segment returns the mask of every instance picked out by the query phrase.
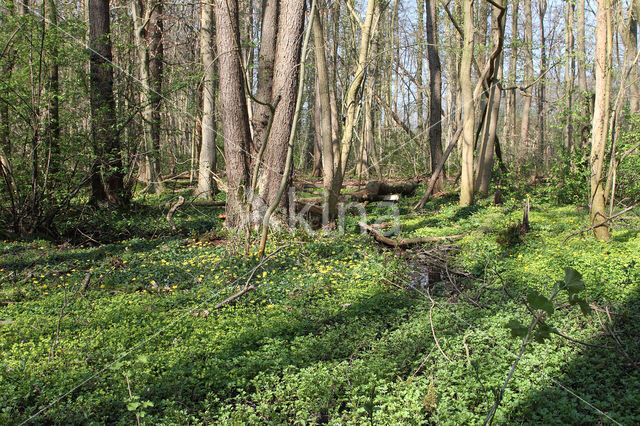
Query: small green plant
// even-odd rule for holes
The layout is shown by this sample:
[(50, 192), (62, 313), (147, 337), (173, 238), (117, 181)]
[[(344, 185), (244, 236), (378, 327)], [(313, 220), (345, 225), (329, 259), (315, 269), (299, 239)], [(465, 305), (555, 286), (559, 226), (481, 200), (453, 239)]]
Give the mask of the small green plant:
[(127, 410), (134, 413), (136, 417), (136, 424), (139, 426), (143, 423), (143, 419), (147, 413), (146, 413), (145, 409), (149, 408), (154, 406), (153, 402), (146, 400), (141, 400), (140, 396), (132, 392), (130, 378), (134, 373), (135, 367), (138, 365), (143, 366), (148, 363), (148, 358), (144, 355), (139, 355), (135, 361), (118, 361), (111, 365), (111, 370), (116, 371), (120, 371), (123, 375), (125, 379), (127, 387), (128, 397), (124, 402), (126, 403)]
[(484, 422), (485, 426), (491, 422), (500, 403), (505, 390), (520, 360), (531, 340), (541, 343), (550, 338), (552, 333), (563, 336), (552, 326), (547, 321), (555, 312), (553, 301), (562, 291), (567, 291), (569, 304), (579, 306), (583, 314), (587, 315), (592, 311), (585, 297), (579, 297), (586, 288), (581, 275), (577, 270), (569, 267), (565, 269), (565, 279), (557, 281), (549, 298), (533, 290), (527, 294), (525, 304), (532, 318), (529, 325), (525, 326), (518, 319), (511, 319), (504, 326), (509, 329), (512, 338), (523, 338), (523, 342), (519, 353), (511, 368), (505, 383), (497, 394), (495, 402)]

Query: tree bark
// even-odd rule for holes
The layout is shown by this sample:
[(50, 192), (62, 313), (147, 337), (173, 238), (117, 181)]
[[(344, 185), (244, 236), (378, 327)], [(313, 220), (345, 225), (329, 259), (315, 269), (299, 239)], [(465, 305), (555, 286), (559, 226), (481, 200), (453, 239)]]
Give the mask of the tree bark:
[[(262, 170), (258, 182), (259, 196), (267, 205), (271, 205), (279, 190), (282, 175), (285, 171), (286, 155), (295, 111), (300, 69), (300, 58), (304, 26), (305, 0), (289, 0), (279, 5), (279, 28), (277, 34), (276, 51), (273, 69), (273, 83), (272, 104), (277, 103), (273, 119), (273, 124), (268, 134), (266, 148), (264, 153)], [(281, 197), (282, 213), (286, 216), (288, 212), (288, 206), (289, 196)]]
[[(478, 148), (478, 167), (476, 183), (476, 188), (482, 196), (487, 196), (494, 163), (494, 149), (496, 145), (498, 123), (501, 99), (501, 90), (498, 83), (502, 80), (503, 58), (502, 49), (506, 12), (494, 6), (492, 14), (492, 34), (493, 32), (492, 43), (495, 49), (499, 49), (500, 53), (495, 57), (494, 75), (489, 79), (491, 80), (487, 102), (486, 114), (483, 125), (481, 136), (481, 142)], [(507, 7), (502, 0), (497, 0), (496, 3), (503, 7)]]
[(161, 20), (162, 0), (131, 0), (131, 9), (133, 18), (135, 39), (138, 56), (139, 73), (141, 86), (140, 95), (140, 103), (142, 108), (144, 143), (145, 148), (144, 157), (144, 164), (139, 171), (139, 179), (147, 184), (145, 191), (151, 193), (157, 193), (162, 191), (162, 184), (159, 178), (159, 158), (160, 134), (159, 111), (161, 98), (162, 64), (162, 25)]
[(255, 156), (260, 149), (261, 145), (266, 142), (265, 135), (270, 118), (272, 114), (270, 106), (272, 101), (274, 70), (274, 64), (276, 52), (276, 44), (278, 35), (279, 13), (279, 0), (263, 0), (263, 9), (260, 46), (258, 57), (257, 86), (256, 98), (260, 103), (255, 104), (252, 118), (253, 132), (253, 140), (251, 152), (252, 156), (250, 160), (251, 164), (255, 159)]
[(96, 159), (92, 167), (91, 182), (91, 199), (93, 203), (122, 205), (128, 201), (125, 191), (124, 186), (120, 143), (116, 127), (117, 122), (113, 86), (112, 52), (111, 50), (109, 0), (88, 0), (90, 79), (91, 134), (93, 148)]
[(592, 123), (592, 136), (590, 162), (591, 167), (590, 188), (590, 217), (596, 238), (603, 240), (610, 240), (610, 231), (606, 223), (596, 226), (607, 219), (606, 212), (606, 201), (604, 197), (603, 170), (608, 129), (609, 111), (609, 98), (611, 71), (611, 60), (610, 5), (610, 0), (597, 0), (596, 27), (595, 78), (595, 99)]
[[(515, 153), (515, 146), (517, 123), (517, 90), (508, 90), (506, 94), (505, 119), (505, 129), (503, 133), (503, 139), (510, 148), (511, 152)], [(508, 80), (510, 85), (515, 86), (517, 79), (518, 43), (518, 22), (519, 0), (513, 2), (511, 17), (511, 53), (509, 61)]]
[(232, 229), (238, 229), (247, 219), (246, 195), (249, 188), (249, 165), (248, 156), (251, 138), (246, 100), (244, 89), (240, 50), (240, 38), (238, 14), (238, 6), (237, 1), (215, 0), (216, 45), (218, 54), (219, 86), (220, 103), (225, 106), (221, 110), (221, 120), (224, 142), (224, 151), (226, 159), (227, 193), (226, 214), (225, 227)]
[[(429, 139), (431, 159), (430, 164), (432, 173), (434, 172), (443, 155), (442, 146), (442, 131), (441, 122), (442, 100), (442, 77), (441, 64), (438, 49), (438, 41), (437, 34), (438, 30), (437, 19), (437, 0), (427, 0), (426, 20), (427, 47), (429, 70), (429, 91), (430, 95), (429, 104)], [(444, 188), (445, 174), (441, 172), (435, 184), (435, 191), (438, 192)]]
[(576, 104), (576, 113), (580, 120), (580, 129), (581, 147), (586, 148), (589, 138), (589, 125), (588, 118), (590, 114), (590, 94), (588, 93), (586, 73), (586, 49), (585, 26), (585, 0), (576, 0), (577, 9), (576, 26), (576, 49), (577, 71), (577, 78), (578, 98)]
[[(48, 83), (49, 97), (48, 114), (49, 118), (47, 128), (47, 137), (49, 141), (50, 157), (50, 163), (49, 172), (55, 180), (60, 167), (60, 133), (59, 110), (59, 81), (58, 52), (57, 43), (53, 43), (50, 50), (50, 62), (48, 68)], [(56, 31), (58, 18), (55, 0), (46, 0), (45, 5), (47, 20), (48, 31)]]
[[(525, 53), (524, 70), (525, 72), (524, 85), (529, 86), (533, 81), (533, 51), (532, 19), (531, 0), (523, 0), (524, 4), (525, 27), (524, 32), (524, 49)], [(532, 91), (530, 87), (526, 87), (523, 94), (524, 98), (520, 131), (520, 145), (529, 148), (529, 128), (530, 112), (532, 100)]]
[[(626, 50), (628, 51), (627, 56), (633, 62), (638, 52), (637, 34), (638, 36), (638, 18), (636, 13), (638, 8), (634, 7), (634, 3), (639, 0), (632, 0), (629, 23), (626, 37), (624, 37)], [(640, 112), (640, 88), (638, 83), (637, 66), (635, 62), (631, 71), (630, 69), (629, 93), (629, 99), (630, 113), (634, 114)]]
[(369, 48), (371, 38), (379, 17), (380, 13), (376, 0), (368, 0), (365, 20), (362, 26), (362, 33), (358, 53), (358, 58), (353, 78), (347, 90), (343, 107), (345, 113), (342, 137), (340, 143), (340, 153), (337, 161), (334, 155), (334, 162), (337, 162), (334, 173), (334, 181), (335, 185), (333, 191), (339, 193), (340, 189), (346, 170), (348, 160), (352, 145), (353, 133), (359, 115), (362, 90), (361, 90), (367, 68)]
[(565, 52), (566, 60), (564, 73), (565, 81), (565, 93), (567, 100), (567, 113), (565, 129), (564, 146), (565, 152), (571, 152), (573, 145), (573, 102), (574, 80), (575, 59), (574, 58), (574, 4), (568, 1), (565, 7)]
[(212, 199), (217, 190), (214, 174), (216, 170), (216, 138), (215, 95), (216, 71), (215, 67), (214, 6), (209, 3), (201, 3), (200, 51), (203, 70), (203, 95), (202, 120), (201, 145), (199, 159), (198, 180), (196, 194), (199, 198)]
[(314, 12), (316, 15), (313, 20), (313, 32), (314, 48), (316, 64), (316, 81), (320, 111), (321, 143), (323, 184), (326, 214), (329, 221), (333, 222), (337, 217), (338, 212), (337, 205), (339, 193), (336, 189), (334, 170), (334, 150), (333, 148), (331, 102), (330, 98), (328, 64), (327, 64), (322, 23), (318, 8)]
[(547, 68), (547, 62), (546, 43), (544, 21), (547, 8), (547, 4), (546, 0), (539, 0), (538, 5), (540, 32), (540, 75), (538, 89), (537, 107), (539, 135), (537, 143), (538, 145), (538, 153), (536, 165), (536, 175), (541, 175), (545, 168), (545, 157), (546, 153), (545, 138), (546, 115), (545, 102), (545, 93), (546, 85), (544, 76)]
[(461, 98), (463, 106), (463, 127), (462, 162), (460, 198), (460, 206), (469, 206), (473, 204), (474, 177), (473, 168), (474, 134), (475, 116), (473, 90), (471, 80), (471, 66), (474, 44), (473, 0), (463, 0), (462, 4), (464, 16), (463, 46), (460, 72)]

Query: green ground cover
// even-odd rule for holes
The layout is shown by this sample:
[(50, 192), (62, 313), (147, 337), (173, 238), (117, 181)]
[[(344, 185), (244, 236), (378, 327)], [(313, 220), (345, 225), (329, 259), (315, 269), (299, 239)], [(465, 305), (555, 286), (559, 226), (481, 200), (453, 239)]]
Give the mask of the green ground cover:
[[(416, 215), (409, 209), (416, 199), (403, 200), (400, 205), (399, 235), (404, 237), (467, 234), (448, 246), (450, 267), (472, 275), (459, 281), (461, 293), (443, 281), (424, 288), (413, 270), (420, 270), (412, 254), (386, 250), (358, 231), (356, 217), (347, 219), (345, 235), (281, 235), (270, 238), (268, 259), (263, 263), (252, 253), (245, 257), (243, 241), (206, 230), (220, 228), (219, 209), (193, 206), (179, 210), (174, 219), (180, 231), (172, 232), (164, 217), (170, 197), (138, 199), (134, 213), (87, 213), (83, 232), (102, 244), (87, 240), (85, 246), (58, 246), (43, 240), (0, 243), (0, 423), (131, 424), (138, 419), (149, 424), (246, 423), (361, 424), (482, 423), (520, 348), (521, 339), (511, 339), (505, 323), (513, 318), (528, 322), (526, 309), (519, 297), (534, 289), (548, 295), (566, 266), (582, 272), (589, 300), (599, 309), (586, 318), (564, 298), (557, 299), (553, 325), (560, 332), (589, 346), (554, 336), (542, 344), (533, 342), (523, 357), (497, 411), (495, 423), (605, 423), (637, 424), (640, 420), (640, 294), (640, 228), (637, 221), (618, 225), (610, 243), (597, 242), (589, 235), (563, 239), (587, 225), (587, 211), (574, 206), (557, 206), (532, 197), (531, 231), (510, 247), (498, 244), (498, 234), (521, 219), (523, 200), (509, 199), (500, 207), (484, 201), (466, 210), (447, 197), (430, 202), (424, 212)], [(218, 310), (213, 307), (248, 283), (257, 288)], [(382, 220), (392, 210), (369, 205), (369, 220)]]

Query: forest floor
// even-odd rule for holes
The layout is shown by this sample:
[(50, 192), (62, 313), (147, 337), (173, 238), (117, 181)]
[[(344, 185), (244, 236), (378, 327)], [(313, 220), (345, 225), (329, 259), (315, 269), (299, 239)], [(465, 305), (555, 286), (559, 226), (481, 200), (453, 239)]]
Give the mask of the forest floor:
[[(266, 261), (245, 253), (245, 243), (213, 230), (220, 229), (220, 208), (186, 205), (173, 216), (178, 230), (174, 233), (165, 218), (172, 196), (136, 198), (134, 212), (81, 212), (83, 228), (70, 231), (81, 245), (58, 245), (42, 240), (0, 242), (0, 423), (108, 423), (131, 424), (259, 423), (410, 424), (426, 423), (455, 424), (481, 423), (490, 411), (520, 349), (522, 338), (512, 339), (505, 323), (514, 318), (527, 325), (531, 318), (522, 297), (535, 289), (547, 297), (568, 266), (581, 272), (594, 311), (586, 317), (562, 295), (555, 300), (556, 310), (547, 322), (572, 340), (554, 335), (543, 343), (532, 342), (526, 349), (497, 410), (496, 423), (639, 424), (640, 415), (640, 221), (618, 222), (610, 243), (596, 242), (589, 233), (564, 239), (588, 225), (587, 210), (576, 206), (559, 206), (532, 195), (529, 233), (519, 239), (502, 232), (521, 218), (524, 200), (508, 198), (500, 207), (485, 199), (469, 209), (458, 207), (454, 196), (431, 200), (420, 214), (410, 210), (418, 196), (400, 201), (399, 234), (392, 238), (465, 234), (464, 238), (403, 250), (387, 250), (359, 231), (356, 217), (346, 218), (345, 234), (307, 235), (303, 232), (270, 237)], [(216, 305), (250, 284), (256, 289), (217, 309)], [(368, 205), (370, 221), (387, 213)]]

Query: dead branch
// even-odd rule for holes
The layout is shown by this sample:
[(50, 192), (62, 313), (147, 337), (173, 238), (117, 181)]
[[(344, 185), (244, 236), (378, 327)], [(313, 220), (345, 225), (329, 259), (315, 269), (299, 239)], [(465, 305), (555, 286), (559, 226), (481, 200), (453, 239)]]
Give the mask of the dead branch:
[(386, 237), (380, 233), (371, 226), (363, 222), (359, 222), (359, 226), (373, 236), (376, 241), (384, 245), (395, 248), (402, 248), (410, 246), (422, 244), (430, 242), (435, 242), (445, 240), (459, 239), (467, 235), (466, 233), (462, 234), (447, 236), (426, 237), (418, 238), (410, 238), (397, 241), (390, 238)]
[(282, 250), (290, 246), (290, 244), (287, 244), (278, 248), (262, 259), (251, 271), (244, 287), (240, 291), (224, 300), (216, 305), (213, 309), (218, 309), (232, 302), (240, 297), (256, 288), (254, 285), (249, 285), (250, 282), (258, 269), (262, 267), (268, 260)]
[(581, 235), (587, 232), (599, 227), (615, 219), (632, 210), (638, 204), (636, 203), (626, 208), (614, 215), (609, 217), (602, 221), (596, 224), (580, 230), (570, 234), (564, 238), (562, 242), (563, 244), (572, 237), (577, 235)]
[(173, 216), (178, 208), (182, 205), (183, 205), (185, 200), (183, 196), (179, 196), (177, 202), (171, 207), (166, 216), (166, 220), (170, 223), (171, 226), (174, 231), (177, 229), (175, 224), (173, 220)]
[(255, 290), (255, 286), (251, 285), (250, 286), (246, 286), (241, 290), (237, 293), (229, 297), (215, 306), (215, 309), (218, 309), (225, 305), (226, 305), (250, 291)]

